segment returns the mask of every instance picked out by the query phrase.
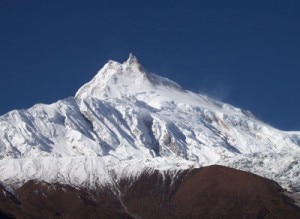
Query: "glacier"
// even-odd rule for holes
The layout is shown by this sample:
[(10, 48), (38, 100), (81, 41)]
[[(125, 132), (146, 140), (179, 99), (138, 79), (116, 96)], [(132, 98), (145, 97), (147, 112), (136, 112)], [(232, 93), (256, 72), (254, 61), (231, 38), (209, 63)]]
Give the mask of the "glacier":
[(56, 182), (82, 187), (91, 187), (112, 184), (123, 177), (136, 177), (144, 171), (156, 170), (176, 172), (185, 169), (217, 164), (248, 171), (274, 180), (290, 191), (300, 192), (300, 131), (289, 132), (276, 129), (258, 119), (250, 112), (196, 93), (186, 90), (172, 80), (147, 72), (135, 57), (131, 54), (124, 63), (109, 61), (95, 76), (92, 80), (81, 87), (75, 95), (48, 105), (38, 104), (27, 110), (14, 110), (0, 117), (0, 183), (11, 188), (19, 187), (29, 180), (34, 179), (51, 183)]

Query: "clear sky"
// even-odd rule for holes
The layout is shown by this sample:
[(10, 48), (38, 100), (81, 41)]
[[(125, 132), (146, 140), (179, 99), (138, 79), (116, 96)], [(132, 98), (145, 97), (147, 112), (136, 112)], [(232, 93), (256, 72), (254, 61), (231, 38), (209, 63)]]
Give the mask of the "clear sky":
[(190, 0), (186, 1), (174, 0), (153, 0), (149, 1), (135, 0), (100, 0), (94, 1), (84, 0), (0, 0), (0, 115), (14, 109), (28, 108), (36, 103), (51, 103), (64, 97), (73, 96), (79, 87), (91, 79), (102, 66), (110, 59), (122, 62), (126, 60), (130, 52), (134, 53), (147, 70), (176, 81), (186, 89), (209, 95), (231, 104), (251, 111), (260, 119), (278, 128), (285, 130), (300, 130), (300, 0), (268, 1), (261, 0), (241, 1), (222, 0), (214, 1)]

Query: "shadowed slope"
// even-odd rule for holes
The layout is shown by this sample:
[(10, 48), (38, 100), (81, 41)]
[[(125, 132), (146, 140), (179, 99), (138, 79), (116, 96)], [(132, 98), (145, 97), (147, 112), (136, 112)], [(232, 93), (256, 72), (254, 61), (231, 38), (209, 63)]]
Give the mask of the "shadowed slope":
[(181, 185), (172, 197), (171, 201), (175, 206), (177, 214), (181, 218), (264, 218), (291, 218), (300, 217), (300, 209), (291, 205), (293, 201), (283, 195), (284, 190), (275, 182), (255, 175), (250, 173), (219, 166), (210, 166), (196, 170), (192, 170), (190, 174)]
[(16, 191), (17, 200), (12, 194), (0, 197), (0, 211), (18, 218), (300, 218), (300, 208), (293, 205), (293, 200), (284, 195), (284, 190), (275, 182), (253, 174), (225, 167), (215, 165), (198, 169), (188, 170), (175, 173), (154, 171), (145, 172), (136, 179), (123, 179), (116, 183), (115, 187), (109, 186), (92, 190), (81, 189), (59, 184), (52, 184), (30, 181)]

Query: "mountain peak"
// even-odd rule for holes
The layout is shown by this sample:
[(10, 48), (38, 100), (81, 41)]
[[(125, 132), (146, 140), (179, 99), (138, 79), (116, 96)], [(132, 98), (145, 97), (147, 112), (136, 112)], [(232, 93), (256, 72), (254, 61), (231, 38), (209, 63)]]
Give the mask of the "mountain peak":
[(146, 71), (138, 61), (138, 60), (131, 52), (128, 59), (125, 62), (121, 63), (111, 60), (103, 66), (91, 81), (82, 86), (78, 91), (75, 96), (82, 99), (93, 97), (91, 98), (103, 99), (115, 97), (116, 98), (122, 98), (124, 95), (137, 93), (142, 88), (146, 88), (151, 85), (148, 74)]
[(128, 58), (126, 62), (127, 63), (131, 65), (132, 64), (139, 64), (139, 62), (136, 56), (135, 56), (131, 53), (130, 53)]
[(110, 60), (96, 75), (92, 80), (81, 87), (78, 91), (75, 96), (82, 99), (91, 98), (103, 99), (112, 98), (116, 98), (121, 99), (124, 97), (133, 97), (135, 98), (143, 96), (142, 99), (146, 99), (150, 98), (150, 92), (152, 95), (155, 93), (159, 96), (157, 92), (160, 92), (156, 89), (159, 87), (162, 89), (176, 90), (182, 92), (183, 90), (178, 84), (166, 78), (153, 74), (147, 72), (134, 55), (131, 52), (128, 59), (121, 64), (121, 63)]

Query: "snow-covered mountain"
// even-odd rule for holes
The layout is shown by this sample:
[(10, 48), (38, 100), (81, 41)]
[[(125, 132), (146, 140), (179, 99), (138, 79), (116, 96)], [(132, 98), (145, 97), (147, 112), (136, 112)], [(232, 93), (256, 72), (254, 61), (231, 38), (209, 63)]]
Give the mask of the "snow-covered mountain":
[(300, 132), (286, 132), (278, 130), (257, 119), (249, 112), (195, 93), (185, 90), (178, 84), (168, 79), (147, 72), (131, 54), (125, 63), (109, 61), (92, 80), (81, 87), (74, 97), (70, 97), (49, 105), (38, 104), (27, 110), (14, 110), (0, 117), (0, 180), (5, 186), (19, 187), (29, 180), (36, 179), (51, 183), (56, 182), (82, 187), (87, 186), (91, 187), (103, 184), (112, 184), (124, 176), (134, 177), (146, 170), (156, 169), (162, 171), (167, 170), (176, 174), (176, 170), (184, 169), (214, 164), (220, 164), (252, 172), (273, 179), (288, 189), (300, 192)]

